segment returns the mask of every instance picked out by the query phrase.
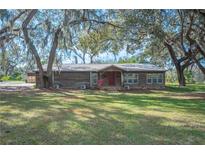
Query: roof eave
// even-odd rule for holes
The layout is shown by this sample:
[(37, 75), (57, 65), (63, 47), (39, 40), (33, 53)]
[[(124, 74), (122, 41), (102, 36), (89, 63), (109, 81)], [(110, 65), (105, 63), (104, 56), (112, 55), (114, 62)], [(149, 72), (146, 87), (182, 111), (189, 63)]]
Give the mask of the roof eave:
[(119, 69), (123, 71), (127, 71), (126, 70), (113, 64), (112, 65), (104, 67), (104, 68), (98, 70), (98, 72), (101, 71), (108, 69), (110, 67), (114, 67)]

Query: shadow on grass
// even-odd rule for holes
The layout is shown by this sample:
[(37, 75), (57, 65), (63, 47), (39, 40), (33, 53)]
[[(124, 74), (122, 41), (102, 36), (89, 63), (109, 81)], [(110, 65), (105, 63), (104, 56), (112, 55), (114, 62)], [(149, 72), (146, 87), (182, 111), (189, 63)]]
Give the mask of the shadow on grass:
[[(57, 92), (47, 94), (37, 93), (11, 93), (1, 95), (0, 107), (8, 106), (21, 112), (17, 113), (13, 112), (0, 113), (0, 117), (2, 120), (0, 123), (0, 143), (3, 144), (205, 144), (204, 123), (202, 127), (202, 130), (196, 127), (185, 126), (187, 125), (184, 121), (175, 121), (159, 116), (152, 116), (139, 113), (133, 113), (123, 107), (119, 108), (115, 107), (108, 108), (104, 108), (104, 105), (109, 104), (123, 104), (138, 107), (142, 109), (151, 106), (175, 109), (184, 109), (192, 113), (195, 111), (205, 113), (205, 105), (202, 99), (197, 101), (189, 100), (183, 100), (161, 97), (155, 97), (152, 95), (143, 94), (139, 95), (132, 95), (125, 93), (112, 93), (87, 91), (84, 92), (85, 98), (77, 96), (73, 93)], [(37, 110), (39, 109), (44, 111), (33, 117), (28, 117), (24, 115), (31, 110)], [(180, 125), (165, 125), (164, 122), (176, 122)], [(69, 103), (68, 99), (75, 99)], [(62, 102), (66, 97), (66, 102), (62, 103)], [(12, 124), (11, 120), (16, 122)], [(59, 108), (55, 106), (61, 106)]]
[[(86, 106), (91, 112), (94, 116), (91, 116), (84, 114), (80, 117), (74, 112), (63, 109), (59, 109), (54, 112), (48, 111), (41, 116), (36, 117), (28, 120), (23, 123), (25, 124), (10, 125), (5, 122), (0, 122), (1, 130), (1, 144), (204, 144), (205, 137), (204, 132), (199, 130), (186, 127), (181, 127), (165, 126), (160, 123), (169, 120), (161, 117), (149, 116), (141, 114), (130, 114), (125, 112), (121, 110), (112, 111), (107, 111)], [(75, 108), (77, 106), (71, 106)], [(80, 108), (84, 108), (84, 106)]]
[[(114, 104), (112, 103), (122, 104), (131, 105), (139, 107), (148, 107), (150, 106), (163, 107), (179, 109), (183, 109), (188, 111), (189, 112), (193, 112), (193, 111), (205, 113), (205, 105), (204, 96), (202, 97), (198, 97), (198, 95), (196, 95), (197, 99), (194, 98), (196, 96), (192, 96), (193, 98), (191, 99), (172, 98), (168, 96), (164, 95), (165, 96), (158, 96), (143, 94), (131, 95), (127, 95), (127, 93), (112, 94), (106, 93), (101, 94), (99, 93), (95, 93), (95, 95), (94, 99), (89, 98), (91, 97), (87, 97), (83, 100), (86, 102), (90, 102), (107, 103)], [(88, 95), (93, 95), (92, 91), (91, 93), (85, 93)]]
[(166, 90), (170, 92), (182, 92), (180, 93), (185, 92), (205, 92), (205, 84), (201, 83), (203, 84), (188, 84), (184, 87), (180, 87), (177, 85), (172, 84), (174, 85), (170, 85), (166, 86)]
[(69, 94), (61, 92), (56, 92), (44, 93), (37, 91), (38, 92), (31, 91), (27, 91), (29, 92), (20, 93), (22, 92), (13, 92), (1, 93), (1, 98), (0, 105), (4, 106), (12, 106), (13, 108), (17, 108), (20, 110), (24, 111), (36, 109), (48, 109), (54, 105), (61, 105), (61, 103), (59, 103), (59, 99), (66, 99), (66, 101), (73, 99), (78, 100), (79, 98), (79, 100), (83, 99), (79, 97), (72, 94)]

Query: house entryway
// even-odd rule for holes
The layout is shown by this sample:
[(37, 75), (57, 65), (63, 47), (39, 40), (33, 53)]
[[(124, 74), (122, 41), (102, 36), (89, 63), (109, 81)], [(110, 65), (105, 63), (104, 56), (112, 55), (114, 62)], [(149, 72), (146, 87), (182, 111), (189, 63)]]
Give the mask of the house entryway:
[(105, 71), (107, 72), (102, 72), (100, 75), (100, 79), (103, 80), (103, 86), (121, 86), (121, 72), (117, 71)]

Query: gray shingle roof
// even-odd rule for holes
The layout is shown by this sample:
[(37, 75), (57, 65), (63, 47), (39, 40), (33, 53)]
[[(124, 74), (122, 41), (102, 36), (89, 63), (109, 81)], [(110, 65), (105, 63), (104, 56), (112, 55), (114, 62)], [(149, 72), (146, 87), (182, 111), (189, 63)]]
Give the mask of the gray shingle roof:
[[(55, 66), (53, 68), (54, 71), (64, 71), (79, 72), (96, 71), (100, 71), (110, 67), (113, 66), (125, 71), (153, 71), (157, 72), (162, 71), (166, 71), (166, 70), (157, 66), (150, 64), (135, 64), (131, 63), (133, 64), (64, 64), (59, 68)], [(45, 65), (43, 67), (45, 70), (47, 66)]]

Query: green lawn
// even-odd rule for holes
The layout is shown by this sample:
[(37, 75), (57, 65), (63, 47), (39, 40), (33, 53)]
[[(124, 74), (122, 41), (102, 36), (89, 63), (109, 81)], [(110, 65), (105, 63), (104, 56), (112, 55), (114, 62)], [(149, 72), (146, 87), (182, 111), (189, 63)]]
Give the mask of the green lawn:
[(171, 85), (165, 90), (121, 92), (91, 91), (42, 91), (36, 90), (20, 92), (0, 92), (0, 144), (205, 144), (205, 85), (190, 85), (185, 88), (177, 88), (177, 86)]

